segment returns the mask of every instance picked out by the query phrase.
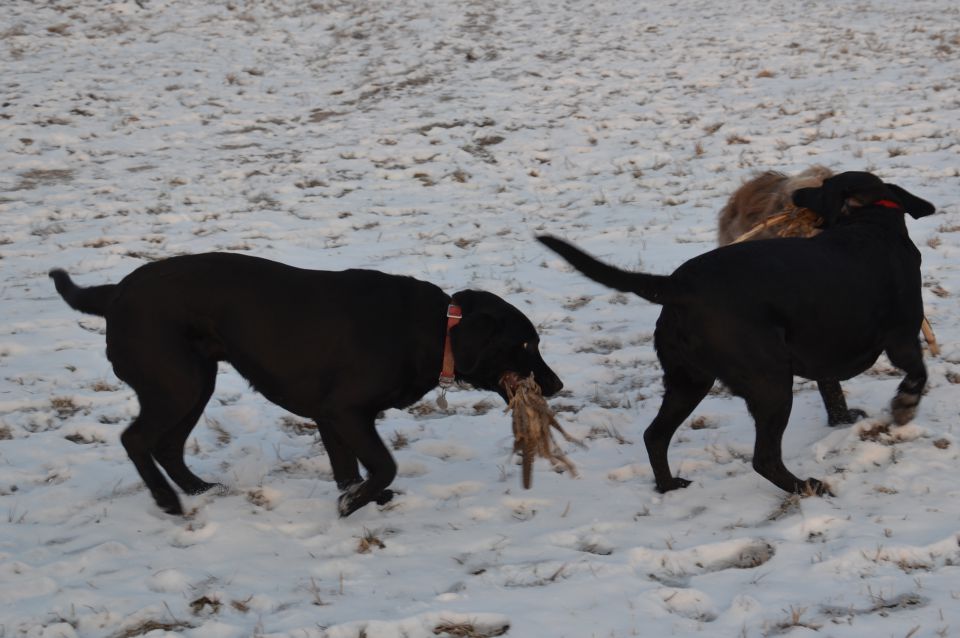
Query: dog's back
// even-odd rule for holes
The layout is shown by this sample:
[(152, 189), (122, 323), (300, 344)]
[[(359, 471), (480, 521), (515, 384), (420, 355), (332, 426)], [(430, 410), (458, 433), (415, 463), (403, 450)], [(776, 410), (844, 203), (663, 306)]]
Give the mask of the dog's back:
[[(300, 415), (310, 412), (303, 399), (318, 403), (321, 389), (343, 388), (349, 378), (380, 378), (383, 386), (395, 387), (401, 403), (415, 400), (430, 388), (409, 388), (411, 378), (391, 378), (400, 374), (381, 367), (382, 360), (409, 361), (425, 344), (411, 342), (411, 336), (425, 333), (419, 326), (428, 326), (426, 333), (440, 341), (449, 297), (436, 285), (409, 277), (369, 270), (319, 271), (302, 269), (265, 259), (231, 253), (210, 253), (169, 258), (140, 267), (116, 285), (116, 292), (105, 313), (107, 320), (107, 353), (120, 379), (135, 375), (176, 348), (183, 348), (183, 355), (228, 362), (268, 399)], [(290, 392), (307, 381), (316, 384), (317, 393)], [(382, 309), (392, 309), (387, 317)]]
[[(922, 314), (919, 280), (919, 257), (911, 243), (897, 241), (892, 232), (888, 239), (865, 240), (862, 226), (850, 224), (809, 239), (781, 238), (740, 243), (716, 249), (685, 262), (670, 277), (684, 293), (671, 312), (685, 318), (676, 324), (701, 336), (705, 347), (719, 351), (752, 349), (750, 344), (762, 344), (766, 351), (779, 351), (789, 356), (794, 374), (811, 379), (852, 377), (870, 366), (884, 348), (888, 334), (895, 327), (906, 324), (919, 331)], [(716, 369), (712, 373), (726, 381), (724, 370)]]

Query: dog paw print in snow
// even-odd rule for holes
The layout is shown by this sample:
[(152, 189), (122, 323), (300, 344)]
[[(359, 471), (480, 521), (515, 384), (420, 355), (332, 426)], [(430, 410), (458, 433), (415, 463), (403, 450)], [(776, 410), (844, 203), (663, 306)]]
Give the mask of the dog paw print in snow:
[(429, 470), (426, 464), (416, 461), (402, 460), (398, 462), (398, 467), (397, 476), (403, 478), (415, 478), (426, 475)]
[(422, 441), (415, 444), (415, 450), (422, 454), (446, 461), (461, 461), (473, 459), (474, 455), (472, 448), (464, 446), (445, 442), (435, 441)]
[(634, 463), (614, 469), (607, 473), (607, 478), (612, 481), (621, 483), (631, 481), (638, 478), (649, 478), (653, 475), (648, 466), (638, 463)]
[(583, 528), (556, 533), (549, 536), (549, 542), (557, 546), (566, 548), (585, 553), (603, 556), (613, 554), (616, 549), (615, 545), (604, 535), (603, 531), (614, 531), (624, 526), (616, 526), (604, 524), (587, 526)]
[(507, 510), (510, 518), (519, 521), (527, 521), (532, 519), (536, 516), (538, 512), (546, 509), (551, 505), (551, 501), (543, 499), (525, 498), (505, 498), (502, 503)]
[(147, 582), (147, 587), (152, 591), (159, 593), (176, 593), (187, 591), (191, 584), (188, 575), (181, 571), (176, 569), (162, 569), (151, 575)]
[(220, 527), (215, 523), (205, 523), (197, 521), (189, 521), (184, 527), (180, 528), (173, 532), (170, 544), (175, 547), (185, 548), (202, 543), (214, 537)]
[(272, 511), (281, 500), (281, 494), (278, 490), (267, 487), (261, 487), (247, 491), (246, 500), (257, 507)]
[(441, 485), (429, 485), (424, 489), (430, 496), (438, 500), (458, 500), (462, 498), (476, 494), (483, 490), (485, 486), (484, 484), (476, 481), (464, 481), (456, 483)]
[(756, 539), (738, 539), (719, 543), (699, 546), (684, 550), (654, 550), (647, 548), (635, 548), (629, 552), (629, 560), (634, 569), (659, 582), (669, 583), (674, 586), (685, 586), (691, 577), (731, 569), (748, 569), (760, 566), (770, 560), (775, 554), (775, 548), (765, 541)]
[(648, 594), (660, 601), (663, 607), (669, 612), (682, 617), (701, 622), (710, 622), (716, 619), (718, 615), (714, 602), (706, 593), (693, 589), (664, 587)]

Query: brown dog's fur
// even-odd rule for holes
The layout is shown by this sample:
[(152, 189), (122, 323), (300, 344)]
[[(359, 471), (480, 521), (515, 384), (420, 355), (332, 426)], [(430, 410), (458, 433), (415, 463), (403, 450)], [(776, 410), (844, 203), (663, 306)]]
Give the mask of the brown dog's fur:
[[(798, 174), (791, 176), (775, 171), (767, 171), (756, 175), (735, 191), (719, 214), (718, 221), (718, 245), (723, 246), (729, 244), (773, 215), (797, 209), (791, 200), (792, 193), (800, 188), (819, 187), (825, 179), (833, 175), (832, 170), (820, 165), (814, 165)], [(751, 239), (764, 239), (783, 236), (775, 226), (763, 230)]]

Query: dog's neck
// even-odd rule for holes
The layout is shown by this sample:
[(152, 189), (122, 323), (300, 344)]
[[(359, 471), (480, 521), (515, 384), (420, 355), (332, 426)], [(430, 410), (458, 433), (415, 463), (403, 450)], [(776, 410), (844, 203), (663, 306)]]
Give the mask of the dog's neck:
[(899, 210), (903, 211), (903, 207), (895, 201), (883, 198), (874, 200), (866, 199), (857, 196), (847, 197), (843, 205), (843, 212), (849, 213), (863, 208), (867, 208), (875, 206), (890, 209)]
[(880, 199), (855, 207), (849, 207), (844, 215), (837, 220), (837, 226), (857, 226), (864, 230), (869, 228), (874, 230), (868, 232), (895, 233), (904, 244), (909, 246), (909, 252), (919, 257), (919, 252), (909, 236), (905, 218), (904, 208), (897, 202), (887, 199)]
[(443, 362), (442, 368), (438, 382), (440, 387), (446, 388), (452, 385), (455, 381), (455, 363), (452, 348), (450, 330), (459, 323), (462, 317), (462, 309), (454, 303), (449, 303), (447, 311), (447, 324), (444, 341)]

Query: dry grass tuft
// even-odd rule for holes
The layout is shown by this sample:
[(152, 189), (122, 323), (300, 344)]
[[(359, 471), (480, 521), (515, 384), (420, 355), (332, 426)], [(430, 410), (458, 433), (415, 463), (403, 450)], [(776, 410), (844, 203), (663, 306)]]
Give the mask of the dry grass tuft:
[(626, 438), (611, 424), (601, 426), (592, 426), (585, 438), (589, 440), (611, 439), (622, 445), (631, 445), (634, 443)]
[(473, 405), (474, 414), (479, 415), (483, 415), (487, 413), (496, 406), (490, 401), (483, 399)]
[(796, 494), (791, 494), (786, 496), (776, 509), (772, 513), (768, 515), (767, 520), (771, 522), (779, 520), (793, 514), (801, 511), (800, 505), (801, 501), (800, 496)]
[(422, 401), (407, 408), (407, 412), (417, 417), (425, 417), (438, 413), (438, 407), (432, 402)]
[(272, 510), (274, 506), (272, 501), (262, 488), (258, 488), (253, 490), (247, 491), (246, 500), (255, 506), (268, 510)]
[(363, 533), (358, 543), (357, 549), (357, 553), (364, 554), (368, 554), (375, 548), (380, 549), (384, 549), (385, 545), (381, 539), (373, 532), (363, 527)]
[(689, 427), (694, 430), (713, 429), (717, 427), (706, 418), (708, 417), (702, 416), (698, 416), (691, 420)]
[(890, 443), (890, 424), (886, 423), (876, 423), (862, 429), (858, 434), (861, 441), (868, 441), (884, 443)]
[(199, 615), (203, 613), (205, 609), (209, 607), (210, 612), (214, 614), (219, 613), (222, 604), (218, 599), (205, 596), (203, 596), (190, 602), (190, 606), (191, 610), (194, 615)]
[(194, 628), (194, 625), (184, 621), (175, 620), (171, 622), (164, 622), (153, 620), (147, 620), (115, 634), (110, 638), (133, 638), (137, 636), (142, 636), (158, 630), (171, 633)]
[(281, 429), (289, 434), (297, 436), (308, 435), (317, 435), (317, 427), (314, 422), (301, 419), (287, 415), (282, 417), (280, 421), (280, 425)]
[(92, 434), (82, 434), (77, 432), (69, 434), (63, 438), (76, 444), (82, 444), (105, 443), (105, 441), (102, 437)]
[(391, 448), (396, 451), (408, 447), (409, 443), (409, 439), (402, 431), (396, 431), (391, 435), (390, 440)]
[(477, 627), (471, 623), (442, 621), (433, 630), (434, 634), (440, 636), (448, 636), (454, 638), (490, 638), (505, 635), (510, 628), (509, 624), (483, 629)]
[(511, 411), (514, 437), (514, 453), (521, 453), (522, 465), (522, 483), (525, 490), (532, 486), (532, 470), (534, 457), (538, 455), (548, 459), (558, 471), (568, 470), (573, 478), (577, 476), (576, 468), (557, 445), (552, 436), (551, 428), (558, 430), (568, 442), (582, 444), (564, 431), (557, 421), (553, 412), (547, 404), (532, 374), (526, 378), (521, 378), (515, 373), (509, 372), (502, 375), (500, 383), (505, 388), (509, 401), (506, 411)]
[(776, 624), (772, 630), (763, 634), (766, 636), (776, 635), (789, 632), (793, 629), (798, 627), (818, 631), (821, 627), (821, 625), (802, 620), (802, 616), (808, 609), (804, 607), (793, 607), (792, 604), (787, 612), (789, 616), (784, 620)]
[(208, 427), (216, 433), (216, 439), (219, 446), (226, 446), (231, 442), (232, 436), (229, 432), (218, 420), (209, 417), (205, 417), (205, 421)]
[(249, 603), (250, 603), (253, 597), (252, 595), (247, 598), (243, 600), (232, 600), (230, 604), (232, 608), (242, 613), (247, 613), (250, 609)]
[(81, 410), (82, 408), (76, 404), (72, 397), (53, 397), (50, 402), (53, 409), (56, 413), (58, 418), (62, 419), (66, 419), (72, 416)]

